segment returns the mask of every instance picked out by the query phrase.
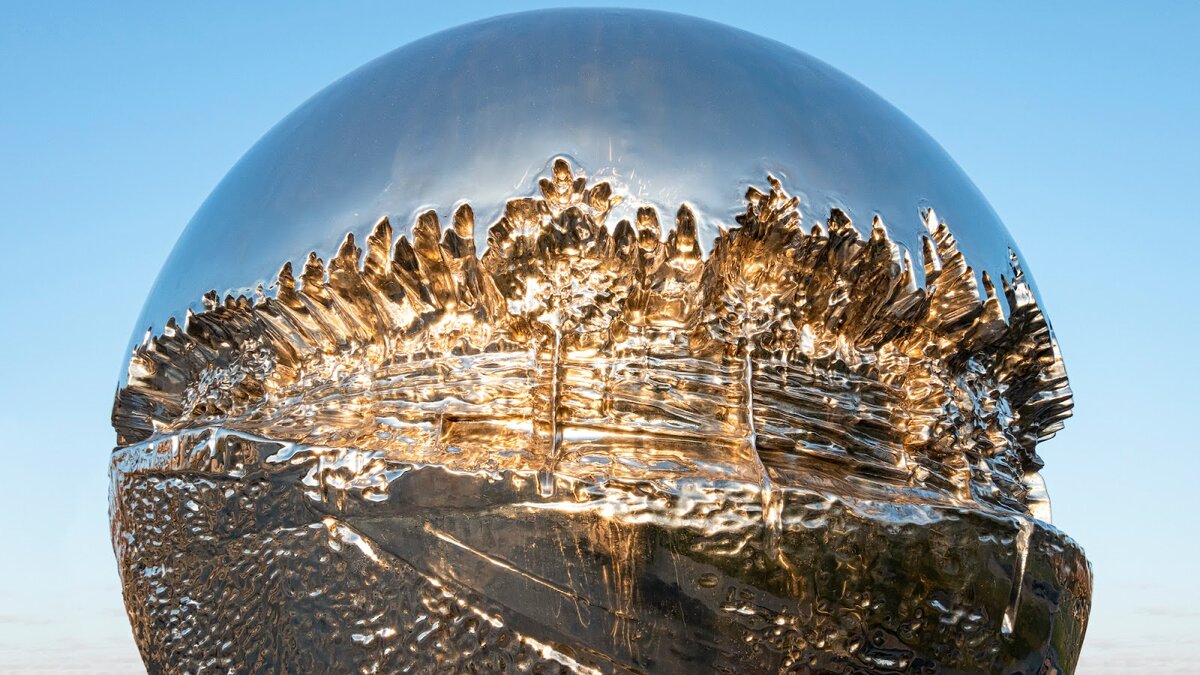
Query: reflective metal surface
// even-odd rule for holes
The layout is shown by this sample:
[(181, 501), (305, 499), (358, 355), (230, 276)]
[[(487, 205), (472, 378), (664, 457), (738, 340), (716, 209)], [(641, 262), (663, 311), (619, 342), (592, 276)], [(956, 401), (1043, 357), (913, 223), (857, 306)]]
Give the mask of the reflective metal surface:
[[(113, 536), (134, 633), (151, 670), (706, 672), (1071, 672), (1086, 625), (1092, 577), (1082, 550), (1052, 525), (1037, 445), (1060, 429), (1072, 406), (1065, 370), (1038, 298), (1002, 226), (961, 173), (913, 124), (844, 76), (785, 47), (714, 24), (658, 13), (593, 10), (524, 14), (471, 25), (413, 43), (336, 83), (283, 122), (231, 172), (183, 235), (147, 305), (148, 323), (179, 313), (138, 343), (114, 405)], [(194, 311), (180, 312), (192, 287), (205, 291)]]
[(831, 208), (840, 208), (868, 235), (873, 214), (881, 215), (896, 243), (916, 256), (925, 230), (919, 210), (932, 205), (954, 228), (962, 251), (977, 275), (987, 270), (994, 279), (1007, 272), (1013, 241), (978, 190), (938, 145), (913, 122), (869, 90), (824, 63), (784, 45), (708, 21), (662, 13), (625, 10), (555, 10), (489, 19), (424, 38), (373, 61), (317, 94), (269, 132), (230, 172), (191, 221), (156, 283), (135, 329), (134, 345), (148, 328), (160, 331), (167, 317), (198, 309), (205, 292), (246, 292), (271, 280), (280, 260), (299, 260), (313, 249), (326, 258), (348, 230), (362, 238), (383, 215), (408, 228), (418, 211), (433, 207), (445, 220), (459, 201), (469, 199), (483, 223), (495, 222), (509, 197), (534, 194), (553, 157), (564, 156), (590, 175), (609, 181), (630, 207), (649, 203), (670, 214), (683, 201), (693, 206), (702, 243), (709, 246), (719, 227), (730, 227), (745, 188), (771, 173), (800, 198), (806, 224), (823, 221)]

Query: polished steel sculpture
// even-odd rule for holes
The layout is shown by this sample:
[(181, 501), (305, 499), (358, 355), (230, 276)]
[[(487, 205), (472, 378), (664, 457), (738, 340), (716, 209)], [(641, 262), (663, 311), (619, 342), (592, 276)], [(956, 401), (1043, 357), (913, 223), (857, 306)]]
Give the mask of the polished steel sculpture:
[(846, 76), (786, 46), (695, 18), (627, 10), (562, 10), (501, 17), (437, 34), (391, 53), (330, 86), (278, 125), (228, 175), (186, 229), (147, 301), (113, 409), (112, 530), (131, 622), (151, 671), (390, 672), (1072, 672), (1082, 640), (1090, 602), (1090, 571), (1080, 547), (1052, 526), (1037, 448), (1070, 415), (1070, 390), (1051, 330), (1014, 244), (984, 199), (942, 150), (908, 119)]

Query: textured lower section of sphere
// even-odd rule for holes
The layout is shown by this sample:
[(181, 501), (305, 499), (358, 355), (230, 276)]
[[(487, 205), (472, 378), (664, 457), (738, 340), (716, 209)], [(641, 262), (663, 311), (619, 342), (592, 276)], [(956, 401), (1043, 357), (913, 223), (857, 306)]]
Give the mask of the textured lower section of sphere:
[(541, 497), (536, 474), (525, 472), (458, 472), (435, 466), (389, 463), (390, 499), (357, 488), (333, 489), (333, 477), (362, 459), (324, 449), (289, 446), (226, 432), (207, 431), (122, 450), (114, 459), (114, 533), (135, 635), (151, 671), (380, 672), (757, 672), (1036, 673), (1073, 670), (1089, 609), (1090, 575), (1079, 547), (1053, 528), (1027, 517), (990, 515), (968, 508), (864, 499), (819, 482), (777, 490), (780, 530), (765, 529), (760, 485), (735, 481), (615, 480), (593, 483), (557, 476), (555, 498)]
[(512, 199), (476, 254), (473, 211), (464, 203), (445, 228), (432, 210), (419, 214), (409, 236), (382, 219), (362, 247), (348, 234), (328, 264), (314, 253), (251, 298), (205, 296), (205, 310), (168, 325), (136, 349), (112, 413), (120, 442), (112, 463), (112, 527), (127, 603), (144, 659), (155, 671), (420, 672), (1071, 672), (1081, 644), (1090, 601), (1090, 571), (1079, 547), (1051, 526), (1037, 447), (1070, 414), (1071, 396), (1054, 338), (1014, 256), (1007, 276), (974, 275), (949, 227), (929, 209), (917, 264), (876, 219), (865, 236), (840, 210), (813, 216), (774, 178), (746, 192), (744, 212), (703, 252), (687, 205), (665, 229), (655, 208), (639, 206), (634, 221), (605, 222), (620, 198), (606, 182), (591, 185), (560, 157), (534, 197)]

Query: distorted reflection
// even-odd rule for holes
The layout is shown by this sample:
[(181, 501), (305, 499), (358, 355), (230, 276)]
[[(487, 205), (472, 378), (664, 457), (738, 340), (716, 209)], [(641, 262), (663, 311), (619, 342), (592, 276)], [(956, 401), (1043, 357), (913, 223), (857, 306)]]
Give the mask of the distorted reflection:
[(920, 672), (988, 670), (993, 664), (1071, 663), (1079, 646), (1089, 603), (1090, 575), (1079, 548), (1050, 526), (1036, 443), (1057, 431), (1070, 409), (1070, 392), (1053, 337), (1014, 256), (1009, 275), (978, 284), (948, 225), (928, 209), (919, 264), (894, 243), (878, 218), (865, 238), (840, 210), (815, 219), (773, 178), (747, 192), (743, 212), (703, 255), (691, 209), (683, 204), (665, 231), (654, 207), (638, 207), (634, 221), (605, 222), (619, 196), (607, 182), (590, 182), (560, 157), (536, 197), (512, 199), (477, 254), (472, 209), (463, 203), (445, 228), (432, 210), (419, 215), (409, 238), (382, 219), (362, 245), (350, 234), (327, 263), (312, 253), (298, 270), (289, 262), (256, 298), (206, 296), (205, 307), (137, 347), (113, 412), (121, 445), (113, 459), (114, 536), (136, 633), (147, 662), (171, 669), (397, 670), (556, 669), (578, 672), (669, 669)]

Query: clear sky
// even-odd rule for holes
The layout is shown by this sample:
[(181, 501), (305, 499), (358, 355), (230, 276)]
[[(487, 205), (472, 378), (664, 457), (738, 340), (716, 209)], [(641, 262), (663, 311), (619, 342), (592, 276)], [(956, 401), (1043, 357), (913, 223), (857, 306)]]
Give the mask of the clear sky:
[[(1057, 525), (1084, 545), (1095, 568), (1094, 608), (1080, 673), (1194, 672), (1200, 659), (1200, 589), (1196, 583), (1199, 444), (1191, 428), (1200, 382), (1195, 274), (1200, 246), (1195, 204), (1200, 148), (1200, 3), (1101, 3), (704, 3), (643, 4), (710, 18), (788, 43), (828, 62), (880, 93), (929, 131), (966, 170), (1001, 215), (1031, 265), (1061, 344), (1076, 397), (1076, 414), (1063, 433), (1042, 447)], [(434, 31), (495, 14), (543, 6), (539, 2), (469, 3), (14, 3), (0, 4), (0, 246), (5, 287), (0, 292), (0, 500), (3, 552), (0, 556), (0, 672), (133, 672), (141, 668), (124, 614), (107, 529), (107, 461), (114, 441), (109, 416), (122, 350), (149, 286), (184, 224), (225, 172), (274, 123), (326, 84), (382, 53)]]

